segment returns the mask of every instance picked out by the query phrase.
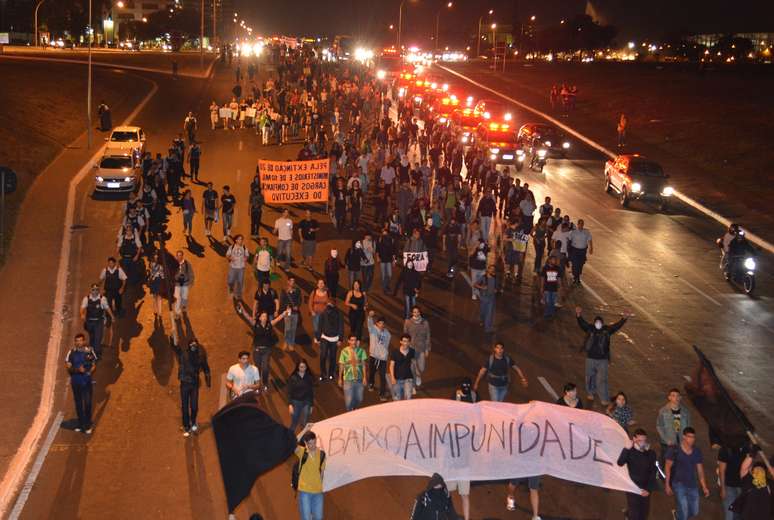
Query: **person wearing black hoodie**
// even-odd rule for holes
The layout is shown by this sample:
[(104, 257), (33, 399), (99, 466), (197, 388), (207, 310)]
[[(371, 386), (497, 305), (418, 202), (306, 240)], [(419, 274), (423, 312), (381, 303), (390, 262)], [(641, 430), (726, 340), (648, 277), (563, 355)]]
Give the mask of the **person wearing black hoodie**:
[(315, 342), (320, 344), (320, 380), (333, 380), (336, 373), (337, 363), (337, 351), (342, 342), (344, 335), (344, 321), (342, 313), (335, 305), (333, 301), (329, 301), (325, 309), (320, 316), (319, 325), (315, 335)]
[(458, 520), (459, 517), (454, 508), (452, 500), (446, 485), (442, 476), (434, 472), (425, 490), (416, 497), (410, 518), (410, 520)]
[(187, 348), (183, 349), (176, 343), (175, 338), (171, 337), (171, 345), (176, 355), (178, 363), (178, 377), (180, 384), (183, 436), (187, 437), (198, 431), (197, 419), (198, 405), (198, 395), (200, 383), (200, 372), (204, 372), (207, 388), (211, 388), (211, 374), (206, 353), (195, 338), (190, 340)]
[(392, 296), (397, 295), (398, 290), (401, 285), (403, 286), (404, 302), (404, 319), (409, 319), (411, 316), (411, 309), (416, 305), (416, 301), (421, 287), (421, 274), (415, 269), (412, 261), (408, 261), (405, 266), (401, 271)]
[(294, 432), (297, 427), (304, 427), (312, 411), (314, 397), (313, 376), (310, 370), (306, 359), (300, 359), (287, 381), (288, 405), (291, 418), (289, 429)]
[(649, 513), (650, 492), (656, 488), (656, 453), (650, 448), (645, 430), (638, 428), (633, 435), (631, 448), (624, 448), (617, 461), (618, 466), (626, 466), (631, 479), (641, 490), (640, 494), (626, 493), (627, 503), (627, 519), (632, 520), (647, 520)]
[(618, 331), (626, 322), (629, 315), (621, 313), (621, 319), (610, 325), (605, 325), (602, 317), (596, 316), (592, 325), (583, 319), (581, 307), (576, 307), (576, 316), (579, 327), (587, 334), (583, 348), (586, 354), (585, 380), (588, 400), (593, 402), (595, 393), (599, 395), (602, 406), (606, 406), (610, 403), (608, 387), (608, 367), (610, 360), (610, 337)]

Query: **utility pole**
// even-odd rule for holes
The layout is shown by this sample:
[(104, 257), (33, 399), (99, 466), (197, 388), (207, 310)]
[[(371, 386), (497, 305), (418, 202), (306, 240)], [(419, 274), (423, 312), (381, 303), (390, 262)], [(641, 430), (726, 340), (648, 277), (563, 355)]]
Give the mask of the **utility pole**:
[(213, 41), (211, 42), (214, 48), (216, 44), (217, 32), (217, 0), (213, 0), (212, 24), (213, 25), (212, 30)]
[(88, 149), (91, 149), (92, 145), (92, 47), (94, 32), (92, 21), (92, 0), (89, 0), (89, 10), (88, 37), (89, 41), (88, 48), (88, 69), (87, 92), (87, 118), (88, 122), (87, 137), (87, 141)]
[(205, 9), (205, 5), (204, 0), (201, 0), (200, 19), (200, 68), (203, 69), (204, 65), (204, 31)]
[(35, 39), (34, 46), (37, 47), (39, 46), (38, 19), (38, 11), (40, 7), (44, 2), (46, 0), (38, 0), (37, 4), (34, 10), (34, 37)]

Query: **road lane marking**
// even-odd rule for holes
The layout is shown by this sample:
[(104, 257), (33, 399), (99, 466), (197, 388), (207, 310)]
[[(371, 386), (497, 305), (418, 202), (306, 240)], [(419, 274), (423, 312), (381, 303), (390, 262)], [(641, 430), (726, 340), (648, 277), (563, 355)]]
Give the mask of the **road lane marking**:
[(682, 277), (677, 277), (680, 281), (711, 302), (717, 306), (723, 306), (720, 302), (713, 298), (703, 291)]
[(45, 459), (49, 451), (59, 429), (63, 418), (63, 414), (60, 410), (52, 423), (43, 445), (20, 492), (13, 509), (9, 516), (9, 520), (17, 520), (20, 516), (34, 486), (37, 478), (41, 470)]
[(609, 306), (607, 302), (587, 283), (582, 281), (582, 285), (583, 289), (587, 291), (604, 306), (608, 307)]
[[(75, 212), (76, 191), (78, 186), (92, 170), (92, 164), (99, 159), (105, 145), (102, 145), (71, 180), (68, 186), (67, 198), (56, 280), (56, 287), (49, 338), (47, 344), (43, 380), (38, 407), (34, 418), (16, 452), (10, 462), (0, 485), (0, 518), (6, 513), (20, 484), (30, 460), (37, 450), (45, 428), (51, 418), (54, 401), (54, 396), (60, 352), (65, 322), (68, 318), (65, 300), (68, 287), (69, 268)], [(158, 90), (158, 84), (152, 80), (146, 80), (152, 82), (152, 89), (120, 125), (128, 125), (148, 103)]]
[[(522, 102), (521, 102), (449, 68), (439, 65), (434, 65), (482, 89), (492, 93), (515, 104), (523, 109), (535, 114), (565, 131), (598, 151), (602, 152), (610, 158), (615, 158), (617, 154), (565, 124), (549, 115)], [(675, 190), (673, 195), (686, 204), (703, 213), (726, 227), (732, 224), (731, 220), (710, 209), (679, 191)], [(774, 245), (756, 234), (748, 232), (746, 237), (770, 253), (774, 253)]]
[(459, 271), (460, 276), (466, 281), (468, 285), (472, 287), (472, 283), (470, 278), (468, 274), (464, 271)]
[(615, 232), (600, 221), (592, 216), (587, 214), (583, 217), (592, 221), (597, 225), (608, 232), (612, 234), (615, 234)]
[(559, 399), (559, 395), (557, 393), (552, 387), (548, 381), (542, 376), (537, 377), (538, 380), (547, 392), (555, 401)]
[(218, 410), (222, 409), (226, 404), (227, 400), (227, 389), (225, 384), (226, 382), (226, 373), (221, 374), (220, 382), (219, 403)]

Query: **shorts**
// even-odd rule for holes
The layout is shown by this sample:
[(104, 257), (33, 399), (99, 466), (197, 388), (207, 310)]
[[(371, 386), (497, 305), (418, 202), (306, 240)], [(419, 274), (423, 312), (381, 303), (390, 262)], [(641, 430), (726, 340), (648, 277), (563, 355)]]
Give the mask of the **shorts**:
[(526, 484), (530, 490), (538, 490), (540, 486), (540, 476), (534, 476), (530, 477), (524, 477), (510, 480), (509, 483), (514, 486), (518, 486), (522, 484)]
[(459, 481), (446, 481), (447, 488), (449, 492), (456, 491), (462, 496), (468, 496), (470, 493), (470, 481), (466, 480)]
[(515, 250), (510, 250), (505, 252), (505, 263), (508, 265), (519, 265), (522, 261), (522, 257), (523, 253)]

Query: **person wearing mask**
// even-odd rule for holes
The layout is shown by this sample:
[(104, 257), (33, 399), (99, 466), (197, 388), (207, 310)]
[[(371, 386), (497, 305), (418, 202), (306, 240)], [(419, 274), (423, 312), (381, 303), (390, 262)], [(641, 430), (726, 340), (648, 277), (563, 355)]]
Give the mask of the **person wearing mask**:
[(582, 307), (576, 307), (576, 316), (579, 327), (587, 334), (583, 348), (586, 354), (585, 380), (588, 400), (593, 401), (596, 393), (604, 406), (610, 405), (608, 387), (608, 368), (610, 360), (610, 337), (623, 327), (629, 317), (625, 314), (621, 313), (621, 319), (610, 325), (605, 325), (601, 316), (596, 316), (592, 325), (585, 321), (582, 316)]
[(336, 249), (332, 249), (329, 256), (324, 263), (324, 275), (330, 299), (336, 300), (339, 284), (339, 271), (345, 267), (338, 258), (338, 252)]
[(688, 427), (683, 430), (679, 444), (670, 447), (667, 452), (665, 464), (665, 472), (666, 476), (665, 489), (666, 495), (675, 496), (677, 511), (677, 520), (687, 520), (699, 516), (700, 511), (699, 492), (700, 486), (706, 499), (710, 493), (706, 483), (703, 464), (703, 457), (700, 449), (695, 446), (695, 429)]
[(692, 426), (692, 419), (690, 410), (685, 406), (681, 406), (681, 393), (677, 388), (673, 388), (668, 391), (667, 397), (668, 401), (659, 411), (657, 418), (657, 429), (660, 439), (660, 461), (662, 468), (668, 448), (675, 446), (681, 441), (683, 429)]
[(593, 255), (593, 242), (591, 232), (584, 227), (584, 219), (578, 219), (577, 229), (571, 230), (568, 237), (569, 243), (570, 259), (574, 281), (575, 285), (581, 285), (581, 278), (583, 267), (587, 259), (587, 255)]
[(380, 401), (387, 401), (387, 377), (386, 375), (388, 362), (391, 333), (386, 329), (384, 316), (375, 317), (374, 311), (369, 311), (367, 320), (367, 324), (369, 333), (369, 391), (373, 391), (375, 386), (377, 372), (380, 377), (380, 386), (379, 393)]
[(74, 339), (74, 347), (70, 349), (65, 357), (65, 367), (69, 374), (77, 416), (77, 425), (74, 431), (91, 434), (93, 429), (92, 418), (93, 376), (96, 366), (97, 356), (92, 348), (88, 345), (84, 334), (78, 332)]
[(337, 351), (342, 342), (344, 334), (344, 321), (342, 313), (335, 305), (334, 301), (329, 301), (320, 317), (318, 329), (315, 335), (315, 343), (320, 344), (320, 381), (329, 380), (334, 380), (336, 369)]
[(301, 358), (296, 364), (295, 368), (289, 377), (287, 382), (288, 404), (289, 413), (291, 419), (289, 429), (295, 432), (297, 427), (305, 427), (313, 409), (314, 395), (314, 377), (310, 370), (306, 359)]
[(431, 348), (431, 340), (430, 325), (428, 320), (424, 318), (419, 307), (415, 305), (411, 310), (411, 317), (404, 321), (403, 332), (409, 334), (412, 339), (412, 346), (416, 352), (416, 363), (415, 382), (417, 387), (421, 386), (422, 381), (421, 376), (426, 369), (427, 363)]
[(173, 339), (171, 345), (177, 358), (178, 366), (178, 378), (180, 385), (183, 437), (189, 437), (191, 433), (197, 433), (199, 428), (197, 423), (198, 403), (200, 380), (200, 372), (204, 373), (207, 388), (211, 388), (211, 373), (206, 353), (195, 338), (190, 339), (187, 348), (183, 349)]
[(430, 479), (425, 490), (418, 495), (415, 499), (410, 518), (410, 520), (456, 520), (458, 516), (454, 508), (450, 493), (442, 476), (435, 472)]
[(524, 373), (511, 357), (505, 353), (504, 344), (501, 342), (496, 342), (492, 350), (492, 353), (488, 356), (478, 372), (473, 388), (474, 391), (478, 391), (479, 384), (483, 377), (487, 376), (490, 400), (498, 402), (504, 401), (508, 391), (511, 379), (510, 371), (513, 370), (519, 375), (521, 385), (525, 388), (529, 385)]
[(107, 298), (103, 296), (97, 284), (92, 284), (88, 295), (83, 298), (80, 308), (80, 316), (84, 324), (84, 329), (89, 335), (89, 344), (98, 359), (102, 357), (102, 345), (106, 323), (106, 319), (114, 320), (114, 316), (110, 308)]
[(571, 408), (581, 409), (585, 408), (584, 407), (581, 400), (577, 396), (577, 386), (573, 383), (566, 383), (563, 388), (563, 395), (557, 399), (556, 404), (563, 406), (567, 406)]
[(367, 384), (367, 378), (366, 363), (368, 356), (363, 348), (360, 347), (358, 339), (353, 333), (348, 338), (347, 344), (342, 350), (338, 359), (339, 369), (338, 382), (344, 393), (345, 407), (345, 411), (351, 411), (359, 407), (363, 399), (364, 389)]
[(738, 501), (742, 503), (737, 505), (741, 520), (770, 520), (772, 512), (772, 481), (774, 474), (771, 469), (771, 465), (774, 464), (774, 457), (770, 460), (768, 468), (763, 460), (754, 461), (757, 455), (761, 454), (760, 447), (753, 444), (741, 465), (740, 472), (742, 492)]
[(421, 275), (414, 267), (414, 263), (409, 260), (401, 271), (392, 296), (396, 296), (399, 288), (403, 286), (404, 304), (404, 319), (410, 318), (411, 308), (415, 306), (421, 286)]
[(626, 493), (627, 506), (626, 515), (627, 520), (647, 520), (649, 513), (651, 492), (656, 489), (656, 454), (650, 447), (645, 430), (639, 428), (634, 431), (631, 447), (623, 449), (617, 461), (618, 466), (626, 465), (629, 476), (634, 483), (641, 489), (640, 493)]
[(302, 296), (300, 288), (297, 286), (295, 277), (289, 276), (287, 280), (287, 285), (280, 295), (279, 308), (291, 310), (284, 315), (284, 339), (283, 350), (292, 352), (295, 351), (296, 335), (300, 314), (300, 307), (302, 303)]

